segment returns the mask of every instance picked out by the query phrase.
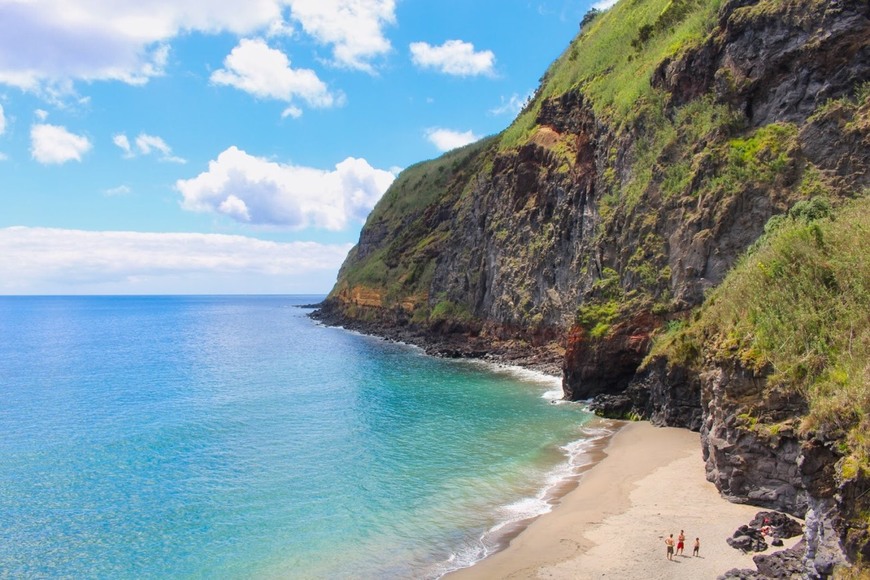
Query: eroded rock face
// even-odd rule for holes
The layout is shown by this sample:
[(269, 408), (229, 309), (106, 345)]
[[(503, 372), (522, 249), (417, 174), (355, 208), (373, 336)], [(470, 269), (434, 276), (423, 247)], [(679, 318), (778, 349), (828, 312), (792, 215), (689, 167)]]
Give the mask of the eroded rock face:
[[(662, 194), (663, 175), (672, 165), (667, 149), (651, 163), (652, 176), (631, 206), (622, 196), (632, 181), (647, 132), (643, 118), (618, 129), (595, 116), (595, 108), (578, 89), (542, 101), (532, 133), (516, 147), (486, 147), (475, 158), (452, 168), (444, 194), (418, 213), (415, 237), (400, 233), (411, 229), (411, 219), (369, 220), (343, 269), (343, 274), (383, 251), (391, 255), (383, 266), (396, 269), (402, 256), (412, 255), (421, 268), (408, 270), (432, 282), (418, 289), (416, 279), (400, 279), (390, 289), (340, 283), (322, 315), (329, 321), (420, 344), (443, 356), (513, 357), (529, 351), (544, 368), (562, 370), (565, 399), (595, 399), (593, 407), (608, 415), (648, 417), (654, 424), (700, 429), (708, 476), (729, 499), (807, 516), (808, 540), (806, 567), (821, 575), (842, 558), (842, 551), (870, 558), (868, 531), (844, 528), (837, 511), (859, 503), (867, 482), (837, 486), (829, 471), (836, 459), (824, 442), (807, 446), (789, 420), (806, 412), (806, 403), (771, 392), (763, 376), (733, 365), (707, 360), (702, 374), (656, 359), (638, 373), (654, 333), (667, 319), (649, 304), (667, 305), (673, 317), (698, 305), (761, 233), (770, 216), (785, 212), (801, 196), (800, 185), (806, 171), (816, 171), (844, 196), (870, 186), (870, 127), (843, 102), (819, 109), (825, 101), (855, 94), (857, 84), (870, 77), (870, 4), (865, 0), (732, 0), (725, 2), (709, 38), (661, 63), (651, 82), (670, 96), (663, 116), (675, 117), (679, 107), (701, 96), (736, 113), (737, 135), (708, 134), (687, 149), (694, 173), (684, 193)], [(746, 183), (727, 193), (705, 185), (716, 179), (727, 140), (773, 123), (789, 123), (796, 136), (774, 183)], [(619, 318), (603, 333), (578, 325), (578, 308), (596, 299), (620, 301)], [(441, 301), (462, 306), (465, 318), (418, 324)], [(610, 297), (599, 286), (610, 275), (615, 284)], [(402, 295), (401, 284), (414, 286), (414, 296)]]
[[(803, 517), (807, 508), (807, 500), (797, 462), (801, 449), (797, 435), (789, 428), (773, 433), (751, 427), (752, 418), (746, 415), (749, 410), (763, 404), (766, 381), (739, 367), (729, 369), (717, 368), (702, 374), (702, 405), (706, 416), (701, 429), (702, 448), (708, 480), (715, 483), (725, 497), (732, 501), (766, 507)], [(786, 406), (768, 411), (779, 416), (795, 416)], [(796, 406), (803, 402), (791, 402)]]
[(586, 330), (579, 326), (573, 327), (568, 338), (563, 369), (563, 389), (566, 400), (584, 400), (599, 394), (619, 392), (625, 389), (633, 378), (638, 367), (649, 349), (652, 332), (661, 326), (661, 319), (649, 313), (642, 312), (630, 320), (621, 323), (603, 338), (597, 339), (591, 338)]
[(721, 100), (733, 103), (743, 109), (753, 125), (759, 126), (778, 121), (803, 121), (824, 101), (845, 96), (856, 79), (867, 79), (870, 72), (870, 13), (867, 2), (860, 0), (842, 0), (819, 2), (785, 2), (782, 10), (772, 10), (763, 3), (750, 0), (732, 0), (723, 6), (716, 31), (703, 46), (662, 62), (653, 77), (653, 84), (668, 91), (674, 103), (682, 103), (713, 90)]

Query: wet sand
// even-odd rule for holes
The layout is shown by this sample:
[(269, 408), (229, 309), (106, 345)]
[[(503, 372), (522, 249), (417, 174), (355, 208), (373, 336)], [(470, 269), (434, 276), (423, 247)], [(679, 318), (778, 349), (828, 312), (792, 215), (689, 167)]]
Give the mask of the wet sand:
[[(728, 546), (725, 541), (740, 525), (748, 523), (761, 508), (731, 503), (721, 498), (715, 487), (705, 479), (699, 434), (677, 428), (657, 428), (645, 422), (625, 424), (610, 440), (603, 459), (581, 477), (578, 485), (563, 498), (553, 511), (538, 518), (512, 540), (508, 547), (471, 567), (448, 575), (449, 580), (478, 579), (585, 579), (600, 578), (657, 580), (712, 579), (734, 567), (755, 569), (752, 558)], [(670, 533), (676, 538), (683, 529), (687, 538), (684, 554), (669, 561), (666, 557), (665, 539)], [(701, 542), (700, 557), (692, 557), (692, 545), (697, 536)], [(786, 547), (796, 543), (796, 539), (786, 541)]]

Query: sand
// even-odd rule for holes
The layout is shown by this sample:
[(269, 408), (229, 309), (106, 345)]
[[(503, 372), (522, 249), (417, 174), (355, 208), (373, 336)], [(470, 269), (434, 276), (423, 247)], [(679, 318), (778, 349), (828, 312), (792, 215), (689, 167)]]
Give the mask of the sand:
[[(536, 519), (503, 550), (469, 568), (448, 575), (449, 580), (476, 579), (585, 579), (600, 578), (653, 580), (712, 579), (734, 567), (755, 569), (751, 556), (731, 548), (725, 541), (740, 525), (748, 523), (760, 509), (752, 506), (733, 504), (721, 498), (716, 488), (705, 479), (699, 435), (683, 429), (655, 427), (645, 422), (627, 424), (614, 435), (606, 449), (606, 457), (582, 476), (576, 489), (568, 493), (552, 511)], [(671, 533), (676, 538), (682, 528), (687, 538), (684, 555), (667, 561), (664, 539)], [(701, 542), (700, 557), (692, 557), (692, 545), (697, 536)], [(796, 539), (786, 542), (786, 547), (796, 543)]]

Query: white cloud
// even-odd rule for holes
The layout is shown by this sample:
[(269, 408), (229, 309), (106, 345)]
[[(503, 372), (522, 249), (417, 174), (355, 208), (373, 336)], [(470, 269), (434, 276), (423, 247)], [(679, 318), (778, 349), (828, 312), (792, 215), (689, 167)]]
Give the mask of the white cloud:
[[(214, 84), (231, 86), (260, 98), (267, 98), (289, 102), (299, 97), (312, 107), (329, 107), (337, 104), (338, 99), (331, 94), (325, 84), (317, 76), (315, 72), (309, 69), (293, 69), (287, 56), (281, 51), (271, 48), (262, 39), (243, 39), (231, 52), (224, 61), (225, 68), (213, 72), (209, 80)], [(290, 107), (288, 115), (297, 116), (302, 112), (296, 107)]]
[(130, 144), (129, 140), (125, 134), (117, 134), (113, 136), (113, 143), (121, 149), (124, 153), (124, 158), (131, 158), (135, 155)]
[(140, 133), (135, 139), (135, 150), (126, 134), (120, 133), (113, 136), (113, 143), (121, 149), (124, 153), (124, 158), (132, 158), (136, 156), (136, 149), (140, 155), (149, 155), (156, 152), (160, 154), (159, 160), (164, 161), (183, 164), (187, 162), (185, 159), (172, 155), (172, 149), (161, 137)]
[(31, 127), (31, 156), (37, 161), (44, 164), (62, 164), (72, 160), (81, 161), (83, 155), (89, 151), (92, 147), (90, 140), (86, 137), (71, 133), (65, 127), (47, 124), (36, 124)]
[(282, 118), (291, 117), (297, 119), (301, 117), (303, 113), (302, 110), (295, 106), (291, 105), (284, 110), (281, 115)]
[(251, 155), (233, 146), (224, 151), (214, 160), (210, 162), (208, 170), (193, 178), (176, 182), (176, 188), (183, 196), (182, 207), (190, 211), (215, 212), (244, 223), (292, 228), (312, 226), (333, 230), (342, 230), (351, 220), (362, 222), (395, 178), (394, 173), (373, 168), (363, 159), (348, 158), (337, 164), (334, 170), (324, 170), (278, 163)]
[(329, 288), (337, 270), (350, 248), (350, 244), (327, 245), (309, 242), (279, 243), (235, 235), (180, 233), (149, 233), (114, 231), (88, 231), (44, 228), (9, 227), (0, 229), (0, 271), (11, 274), (0, 278), (0, 293), (10, 294), (21, 293), (198, 293), (322, 291)]
[(230, 33), (240, 37), (254, 35), (287, 35), (293, 30), (284, 17), (289, 6), (292, 20), (298, 22), (304, 31), (321, 43), (332, 46), (334, 61), (343, 67), (371, 71), (371, 60), (390, 51), (390, 44), (383, 34), (384, 27), (395, 22), (395, 0), (228, 0), (220, 2), (197, 0), (61, 0), (9, 1), (0, 2), (0, 83), (39, 93), (54, 101), (74, 93), (73, 82), (78, 81), (114, 80), (132, 84), (142, 84), (165, 73), (171, 42), (179, 35), (198, 32), (208, 34)]
[(462, 132), (441, 128), (432, 128), (426, 130), (425, 134), (428, 140), (432, 143), (441, 151), (448, 151), (474, 142), (481, 139), (470, 130)]
[(515, 93), (508, 99), (501, 97), (501, 102), (499, 106), (492, 108), (489, 112), (494, 115), (499, 115), (506, 114), (517, 115), (522, 109), (532, 96), (529, 94), (525, 97), (521, 97)]
[(433, 68), (443, 73), (458, 76), (472, 76), (485, 75), (492, 76), (494, 72), (495, 54), (490, 50), (475, 52), (474, 45), (460, 40), (449, 40), (440, 46), (432, 46), (425, 42), (417, 42), (409, 44), (413, 63), (422, 68)]
[(171, 147), (160, 137), (141, 133), (136, 138), (135, 143), (140, 153), (144, 155), (149, 155), (155, 151), (161, 153), (160, 160), (184, 164), (186, 160), (176, 156), (173, 156)]
[(130, 194), (132, 190), (126, 185), (122, 185), (104, 190), (104, 194), (107, 196), (121, 196)]
[(347, 68), (372, 72), (371, 60), (388, 53), (391, 49), (390, 42), (384, 37), (383, 28), (387, 25), (395, 23), (395, 0), (287, 0), (291, 7), (291, 17), (299, 23), (305, 32), (322, 43), (333, 45), (333, 59), (337, 65)]
[(617, 0), (600, 0), (592, 5), (592, 8), (598, 10), (606, 10), (610, 8), (616, 4)]
[(0, 135), (4, 134), (6, 129), (6, 120), (3, 107), (0, 104)]
[(43, 122), (47, 119), (48, 115), (48, 112), (42, 109), (37, 109), (34, 111), (34, 115), (39, 121)]

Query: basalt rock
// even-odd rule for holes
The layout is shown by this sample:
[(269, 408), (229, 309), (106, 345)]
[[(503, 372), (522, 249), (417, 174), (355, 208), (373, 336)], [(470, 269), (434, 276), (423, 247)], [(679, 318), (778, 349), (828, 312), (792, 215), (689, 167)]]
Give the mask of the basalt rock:
[(619, 324), (603, 338), (597, 339), (589, 336), (589, 332), (581, 326), (574, 326), (568, 337), (563, 372), (563, 389), (566, 400), (584, 400), (599, 394), (619, 392), (627, 388), (644, 356), (648, 351), (652, 332), (661, 325), (661, 319), (649, 313), (642, 312), (633, 318)]
[(792, 548), (775, 552), (771, 554), (761, 554), (753, 556), (753, 560), (758, 570), (759, 575), (763, 578), (789, 580), (805, 580), (806, 576), (804, 569), (802, 558), (806, 547), (803, 541), (800, 541)]
[[(807, 509), (806, 491), (803, 486), (797, 463), (801, 448), (799, 439), (792, 429), (785, 427), (775, 433), (752, 428), (753, 418), (746, 415), (750, 401), (761, 407), (766, 386), (766, 380), (738, 366), (730, 368), (718, 368), (702, 374), (702, 405), (707, 413), (701, 429), (703, 454), (706, 462), (707, 478), (717, 485), (723, 495), (733, 501), (768, 507), (802, 517)], [(794, 409), (806, 408), (803, 401), (784, 399), (779, 406), (769, 408), (765, 412), (774, 417), (794, 417)]]
[(756, 570), (746, 569), (740, 569), (734, 568), (717, 577), (717, 580), (766, 580), (764, 576), (760, 575)]
[(662, 62), (653, 76), (653, 84), (669, 92), (673, 103), (683, 103), (713, 90), (721, 100), (733, 103), (745, 112), (751, 123), (758, 126), (783, 120), (803, 122), (821, 103), (847, 95), (856, 80), (870, 77), (870, 18), (867, 1), (859, 0), (800, 2), (783, 2), (780, 10), (772, 9), (769, 3), (746, 0), (732, 0), (723, 6), (716, 29), (705, 43), (693, 50), (688, 50)]
[[(778, 392), (765, 378), (771, 369), (745, 368), (741, 362), (697, 352), (695, 366), (662, 358), (645, 361), (654, 335), (668, 322), (684, 321), (764, 232), (767, 221), (808, 197), (816, 183), (832, 198), (849, 198), (870, 185), (870, 126), (860, 87), (870, 79), (870, 5), (866, 0), (725, 0), (706, 35), (683, 42), (659, 63), (649, 80), (653, 89), (622, 119), (611, 102), (595, 102), (597, 77), (560, 78), (557, 65), (572, 61), (571, 51), (543, 78), (542, 87), (511, 130), (406, 169), (374, 209), (318, 315), (326, 322), (413, 343), (442, 356), (470, 356), (520, 364), (562, 375), (565, 399), (588, 400), (596, 412), (700, 430), (707, 475), (728, 499), (807, 517), (806, 566), (820, 576), (845, 558), (870, 557), (870, 531), (851, 524), (869, 509), (868, 483), (860, 473), (845, 483), (832, 475), (838, 457), (832, 434), (799, 435), (798, 418), (808, 410), (805, 400)], [(699, 111), (713, 111), (706, 127), (680, 122)], [(693, 11), (705, 1), (669, 3)]]
[(800, 523), (786, 515), (780, 512), (774, 512), (764, 511), (758, 513), (749, 523), (750, 527), (760, 530), (768, 536), (775, 538), (791, 538), (802, 534), (803, 530)]
[(731, 537), (726, 540), (730, 547), (741, 550), (745, 553), (752, 552), (762, 552), (767, 550), (768, 546), (761, 531), (747, 525), (743, 525), (738, 528)]

